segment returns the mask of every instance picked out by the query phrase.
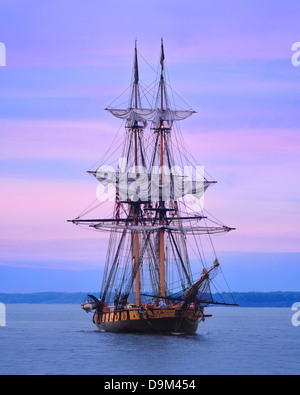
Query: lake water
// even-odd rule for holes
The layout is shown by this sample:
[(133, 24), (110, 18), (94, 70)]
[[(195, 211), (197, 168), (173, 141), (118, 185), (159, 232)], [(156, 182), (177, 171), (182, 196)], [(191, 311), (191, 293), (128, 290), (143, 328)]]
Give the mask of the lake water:
[(293, 312), (289, 309), (281, 308), (263, 308), (213, 307), (206, 310), (212, 317), (199, 325), (198, 333), (192, 336), (170, 335), (116, 334), (99, 332), (92, 322), (92, 314), (86, 314), (76, 305), (28, 305), (6, 305), (6, 327), (0, 327), (0, 374), (17, 375), (62, 374), (83, 375), (87, 374), (114, 375), (186, 375), (219, 374), (223, 375), (242, 374), (294, 375), (300, 373), (300, 327), (294, 327), (291, 322)]

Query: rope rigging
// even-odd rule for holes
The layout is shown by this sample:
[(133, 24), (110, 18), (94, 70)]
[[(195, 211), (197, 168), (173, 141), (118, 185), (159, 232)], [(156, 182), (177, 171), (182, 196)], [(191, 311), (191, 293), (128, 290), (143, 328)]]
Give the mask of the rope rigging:
[[(184, 141), (179, 122), (195, 112), (170, 86), (165, 77), (169, 77), (162, 46), (162, 52), (155, 81), (148, 86), (141, 82), (138, 75), (136, 51), (131, 85), (108, 106), (112, 114), (122, 119), (121, 125), (108, 150), (92, 167), (89, 172), (95, 176), (103, 185), (109, 185), (110, 180), (107, 174), (101, 179), (99, 169), (106, 165), (116, 168), (114, 183), (116, 202), (112, 202), (113, 212), (107, 212), (99, 218), (82, 220), (90, 213), (103, 208), (106, 202), (95, 200), (72, 222), (81, 226), (86, 225), (89, 230), (110, 232), (103, 279), (100, 296), (101, 303), (110, 303), (114, 301), (116, 306), (123, 306), (129, 301), (136, 301), (140, 291), (143, 304), (147, 295), (163, 299), (184, 301), (183, 310), (192, 303), (205, 304), (212, 303), (211, 283), (214, 287), (213, 276), (219, 265), (211, 234), (227, 232), (231, 230), (213, 216), (206, 217), (207, 211), (202, 207), (197, 211), (192, 207), (187, 198), (188, 194), (178, 198), (173, 197), (164, 201), (163, 192), (164, 173), (163, 166), (171, 169), (177, 166), (183, 169), (188, 166), (193, 169), (199, 165)], [(137, 181), (141, 175), (136, 171), (140, 167), (146, 169), (147, 175), (151, 175), (154, 167), (160, 168), (158, 189), (159, 195), (157, 199), (135, 200), (130, 195), (124, 200), (120, 199), (121, 170), (118, 166), (120, 156), (125, 159), (127, 169), (135, 169)], [(129, 90), (128, 110), (117, 110), (112, 107)], [(176, 177), (181, 177), (181, 181), (185, 181), (186, 175), (174, 172), (170, 178), (170, 190), (175, 191)], [(195, 283), (196, 276), (192, 270), (195, 263), (202, 266), (201, 278)], [(175, 104), (175, 94), (187, 106), (189, 110), (177, 110), (181, 107)], [(213, 178), (206, 172), (203, 191), (213, 182)], [(204, 245), (205, 236), (212, 252), (212, 258), (206, 256)], [(120, 132), (125, 127), (124, 137), (119, 138)], [(143, 113), (143, 102), (148, 106)], [(214, 262), (213, 270), (207, 268)], [(191, 259), (190, 250), (196, 257)], [(161, 292), (163, 282), (165, 293)], [(141, 54), (141, 58), (149, 65)], [(164, 275), (162, 279), (162, 263)], [(135, 195), (139, 197), (136, 189)], [(154, 118), (159, 115), (159, 119)]]

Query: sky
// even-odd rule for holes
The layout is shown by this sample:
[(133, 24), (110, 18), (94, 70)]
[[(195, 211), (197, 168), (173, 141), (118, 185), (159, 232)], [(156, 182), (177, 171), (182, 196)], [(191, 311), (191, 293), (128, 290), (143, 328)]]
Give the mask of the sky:
[(84, 291), (97, 290), (100, 286), (107, 236), (84, 230), (65, 221), (78, 215), (95, 200), (97, 181), (86, 173), (110, 146), (120, 127), (120, 122), (103, 110), (129, 86), (132, 73), (134, 43), (137, 39), (140, 56), (140, 78), (147, 83), (152, 81), (153, 71), (142, 57), (156, 70), (160, 54), (160, 39), (164, 39), (166, 61), (172, 88), (197, 112), (180, 126), (193, 155), (218, 182), (205, 195), (205, 208), (228, 226), (235, 227), (237, 231), (215, 238), (214, 244), (228, 282), (234, 291), (300, 291), (300, 212), (299, 208), (300, 138), (300, 68), (292, 64), (292, 44), (300, 41), (299, 24), (300, 4), (298, 0), (215, 0), (192, 0), (184, 4), (178, 0), (151, 1), (93, 0), (86, 2), (75, 0), (46, 0), (41, 3), (36, 0), (0, 0), (0, 42), (6, 46), (6, 67), (0, 67), (0, 183), (1, 187), (0, 224), (0, 292)]

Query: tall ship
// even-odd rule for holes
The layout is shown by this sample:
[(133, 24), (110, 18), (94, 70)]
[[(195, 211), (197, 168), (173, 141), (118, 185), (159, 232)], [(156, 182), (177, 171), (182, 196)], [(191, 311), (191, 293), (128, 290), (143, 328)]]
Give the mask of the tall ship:
[[(162, 39), (158, 67), (155, 71), (155, 82), (146, 86), (140, 79), (139, 66), (140, 54), (135, 43), (132, 79), (129, 89), (129, 98), (125, 106), (110, 105), (107, 110), (114, 116), (122, 120), (121, 126), (110, 147), (94, 169), (87, 171), (100, 182), (100, 193), (96, 203), (70, 222), (98, 232), (108, 232), (108, 245), (100, 295), (87, 295), (81, 306), (85, 311), (93, 313), (93, 322), (100, 330), (112, 332), (173, 333), (195, 334), (200, 322), (211, 316), (205, 313), (206, 307), (215, 304), (236, 304), (229, 289), (222, 293), (216, 288), (215, 279), (218, 274), (224, 277), (212, 241), (213, 235), (227, 233), (233, 229), (223, 224), (214, 217), (209, 215), (204, 208), (204, 193), (209, 186), (215, 183), (193, 157), (184, 141), (180, 124), (195, 113), (170, 87), (165, 58), (164, 45)], [(89, 214), (93, 211), (102, 210), (107, 205), (105, 218)], [(186, 108), (175, 103), (175, 97), (183, 102)], [(207, 243), (210, 248), (210, 255), (206, 251)]]

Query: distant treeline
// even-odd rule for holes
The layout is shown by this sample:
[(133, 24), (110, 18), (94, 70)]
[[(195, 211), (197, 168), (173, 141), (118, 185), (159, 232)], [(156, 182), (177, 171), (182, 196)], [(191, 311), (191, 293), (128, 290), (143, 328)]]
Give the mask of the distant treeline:
[(296, 302), (300, 302), (300, 292), (248, 292), (244, 293), (238, 292), (233, 292), (233, 296), (236, 302), (242, 307), (290, 307)]
[(26, 293), (22, 294), (20, 293), (12, 294), (0, 293), (0, 302), (7, 304), (24, 304), (22, 303), (31, 304), (79, 304), (83, 302), (87, 295), (87, 293), (74, 293), (52, 292), (43, 292), (41, 293)]
[[(240, 307), (291, 307), (296, 302), (300, 302), (300, 292), (232, 292), (233, 300), (230, 294), (222, 293), (224, 294), (213, 295), (214, 299), (219, 302), (224, 301), (231, 304), (234, 300)], [(76, 293), (46, 292), (41, 293), (13, 294), (0, 293), (0, 303), (9, 304), (19, 304), (23, 303), (36, 304), (79, 304), (83, 302), (87, 295), (87, 293), (80, 292)], [(99, 296), (98, 292), (93, 295)]]

